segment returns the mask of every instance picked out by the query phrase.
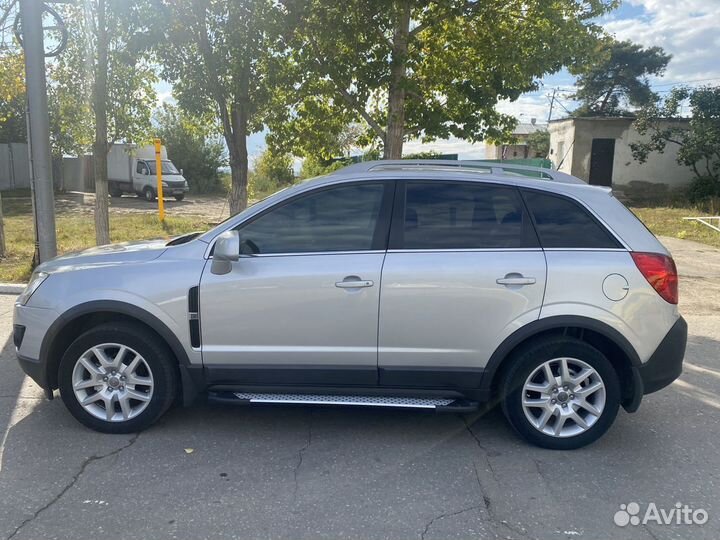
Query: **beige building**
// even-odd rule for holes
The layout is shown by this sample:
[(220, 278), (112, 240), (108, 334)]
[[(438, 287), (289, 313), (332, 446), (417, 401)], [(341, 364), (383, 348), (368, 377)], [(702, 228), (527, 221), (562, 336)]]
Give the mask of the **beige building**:
[(499, 160), (510, 159), (520, 159), (545, 158), (545, 155), (537, 155), (530, 150), (527, 140), (529, 135), (538, 131), (547, 131), (547, 125), (543, 124), (537, 124), (535, 119), (533, 118), (530, 123), (522, 123), (518, 124), (513, 132), (513, 136), (517, 139), (517, 143), (497, 145), (487, 143), (485, 149), (485, 155), (486, 159), (495, 159)]
[(632, 125), (633, 118), (588, 117), (584, 118), (570, 118), (551, 121), (549, 125), (550, 139), (550, 155), (554, 168), (582, 179), (591, 184), (613, 186), (615, 191), (633, 197), (651, 198), (661, 196), (674, 189), (686, 186), (694, 176), (691, 169), (676, 162), (677, 146), (669, 143), (664, 153), (652, 152), (645, 163), (638, 162), (632, 156), (630, 143), (649, 140), (647, 136), (641, 137)]

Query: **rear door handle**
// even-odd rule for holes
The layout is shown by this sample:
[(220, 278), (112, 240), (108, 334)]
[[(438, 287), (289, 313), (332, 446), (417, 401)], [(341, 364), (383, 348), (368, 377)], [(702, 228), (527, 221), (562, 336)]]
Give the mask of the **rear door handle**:
[(497, 284), (504, 285), (514, 285), (518, 286), (527, 285), (531, 285), (536, 283), (536, 279), (533, 277), (525, 277), (520, 274), (512, 273), (513, 274), (508, 274), (503, 278), (498, 278), (496, 281)]
[(348, 276), (342, 281), (336, 282), (335, 286), (339, 288), (349, 289), (356, 288), (361, 288), (372, 287), (375, 283), (371, 280), (363, 280), (356, 276)]

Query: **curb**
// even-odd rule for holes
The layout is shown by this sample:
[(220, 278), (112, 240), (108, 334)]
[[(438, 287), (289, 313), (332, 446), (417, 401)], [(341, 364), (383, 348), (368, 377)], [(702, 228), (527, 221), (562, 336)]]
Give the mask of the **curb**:
[(17, 295), (21, 294), (25, 288), (26, 284), (6, 283), (0, 283), (0, 294)]

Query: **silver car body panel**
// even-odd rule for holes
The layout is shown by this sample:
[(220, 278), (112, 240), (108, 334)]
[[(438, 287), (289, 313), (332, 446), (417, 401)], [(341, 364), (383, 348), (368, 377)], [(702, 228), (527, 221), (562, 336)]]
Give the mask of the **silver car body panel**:
[[(531, 250), (389, 251), (383, 269), (380, 314), (378, 368), (428, 368), (440, 366), (452, 368), (483, 368), (501, 341), (516, 330), (539, 317), (545, 288), (546, 272), (545, 257), (540, 249)], [(536, 283), (525, 285), (503, 285), (496, 282), (511, 273), (534, 279)]]
[[(322, 254), (246, 256), (233, 263), (231, 273), (215, 276), (206, 265), (200, 285), (200, 311), (204, 362), (213, 365), (249, 365), (274, 366), (291, 364), (300, 367), (342, 365), (375, 369), (377, 364), (377, 335), (381, 272), (385, 251), (353, 253), (328, 253)], [(372, 284), (366, 287), (344, 288), (335, 285), (352, 276)]]
[[(43, 309), (47, 316), (44, 326), (49, 327), (60, 315), (86, 303), (99, 301), (124, 303), (144, 311), (162, 322), (178, 339), (187, 353), (190, 363), (202, 365), (201, 352), (190, 346), (188, 322), (188, 289), (198, 284), (202, 270), (206, 262), (203, 257), (206, 245), (198, 240), (167, 248), (166, 241), (155, 240), (118, 246), (103, 246), (84, 251), (74, 256), (68, 255), (51, 260), (38, 267), (38, 270), (49, 272), (49, 276), (28, 302), (26, 306), (15, 306), (16, 323), (23, 324), (31, 316), (32, 310)], [(25, 324), (28, 328), (19, 353), (27, 358), (36, 359), (44, 332), (31, 324)]]

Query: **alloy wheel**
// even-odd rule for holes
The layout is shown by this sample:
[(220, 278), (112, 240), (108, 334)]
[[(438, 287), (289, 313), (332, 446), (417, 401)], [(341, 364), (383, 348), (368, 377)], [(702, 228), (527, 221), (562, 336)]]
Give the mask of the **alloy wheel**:
[(88, 413), (97, 418), (109, 422), (124, 422), (141, 414), (149, 404), (153, 394), (154, 386), (153, 375), (147, 362), (139, 353), (127, 346), (115, 343), (103, 343), (90, 348), (77, 359), (72, 374), (72, 385), (75, 396), (80, 404)]
[(587, 363), (575, 358), (562, 357), (548, 360), (533, 370), (526, 380), (522, 391), (522, 405), (526, 418), (535, 429), (547, 435), (564, 438), (576, 436), (589, 430), (598, 420), (602, 414), (606, 401), (606, 391), (605, 384), (597, 371)]

